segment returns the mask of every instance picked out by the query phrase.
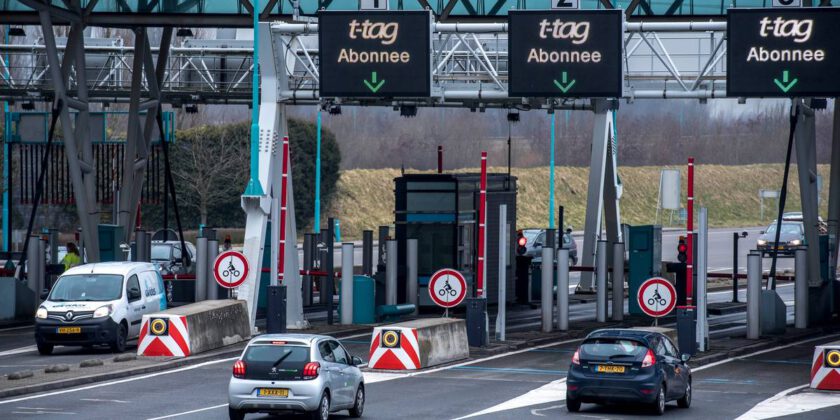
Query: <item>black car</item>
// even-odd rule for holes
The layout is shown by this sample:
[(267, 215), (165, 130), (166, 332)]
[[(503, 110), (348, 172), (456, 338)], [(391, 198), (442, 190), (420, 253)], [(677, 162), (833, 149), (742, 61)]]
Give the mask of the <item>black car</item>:
[(639, 329), (601, 329), (589, 334), (573, 356), (567, 377), (566, 405), (569, 412), (579, 412), (582, 403), (643, 403), (649, 405), (655, 414), (664, 414), (666, 402), (676, 399), (679, 407), (688, 408), (691, 402), (691, 371), (687, 363), (689, 354), (679, 354), (676, 347), (668, 337), (660, 333)]

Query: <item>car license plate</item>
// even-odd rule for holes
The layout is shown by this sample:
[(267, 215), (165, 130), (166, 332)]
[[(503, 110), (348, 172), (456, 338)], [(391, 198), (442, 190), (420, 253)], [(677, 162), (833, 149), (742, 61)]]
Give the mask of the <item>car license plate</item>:
[(257, 394), (258, 397), (284, 397), (282, 398), (288, 397), (288, 389), (264, 388), (259, 388)]
[(596, 372), (601, 373), (624, 373), (625, 371), (625, 366), (603, 365), (597, 365), (596, 368)]
[(79, 327), (60, 327), (56, 330), (58, 334), (76, 334), (81, 333), (81, 328)]

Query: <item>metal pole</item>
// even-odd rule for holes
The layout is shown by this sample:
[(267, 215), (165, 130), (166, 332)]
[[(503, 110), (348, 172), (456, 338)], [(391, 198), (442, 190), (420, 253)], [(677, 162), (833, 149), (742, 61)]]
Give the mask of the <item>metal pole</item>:
[[(313, 269), (313, 234), (307, 233), (304, 235), (303, 252), (303, 270), (310, 271)], [(308, 275), (303, 275), (301, 279), (303, 283), (303, 304), (309, 307), (312, 303), (312, 277)]]
[(362, 256), (362, 275), (373, 276), (373, 230), (364, 230), (363, 233)]
[(794, 300), (795, 314), (795, 328), (807, 328), (808, 320), (808, 276), (807, 251), (804, 247), (795, 251), (795, 296)]
[(438, 145), (437, 150), (437, 173), (439, 174), (443, 173), (443, 147), (442, 145)]
[(760, 326), (759, 322), (760, 316), (760, 304), (761, 284), (762, 270), (760, 254), (754, 253), (750, 253), (747, 258), (747, 339), (758, 339), (760, 336)]
[(379, 226), (378, 235), (378, 252), (377, 273), (380, 269), (384, 269), (386, 262), (386, 251), (387, 241), (389, 238), (389, 232), (390, 228), (387, 226)]
[(341, 291), (341, 324), (348, 325), (353, 323), (353, 283), (354, 253), (354, 247), (353, 243), (342, 243), (342, 250)]
[(259, 80), (259, 32), (258, 28), (259, 24), (259, 0), (253, 0), (253, 44), (252, 101), (252, 118), (250, 138), (250, 179), (246, 188), (244, 195), (249, 196), (264, 196), (264, 191), (259, 179), (259, 89), (260, 85)]
[(553, 295), (552, 290), (553, 276), (554, 249), (545, 245), (542, 249), (541, 296), (542, 332), (552, 332)]
[(697, 244), (698, 245), (697, 256), (697, 320), (696, 337), (698, 345), (698, 351), (706, 351), (707, 347), (708, 334), (707, 313), (707, 287), (706, 289), (708, 266), (707, 268), (708, 240), (708, 229), (707, 210), (705, 207), (700, 209), (699, 214), (699, 228)]
[(387, 243), (386, 260), (387, 258), (386, 267), (386, 290), (385, 294), (386, 300), (386, 305), (397, 305), (397, 240), (388, 240)]
[(38, 302), (38, 298), (41, 292), (38, 288), (38, 279), (42, 274), (37, 272), (41, 265), (38, 264), (39, 252), (39, 247), (37, 244), (40, 240), (39, 236), (33, 235), (30, 238), (30, 245), (27, 249), (27, 262), (26, 266), (27, 272), (27, 285), (35, 294), (35, 301)]
[(216, 231), (213, 229), (209, 229), (206, 234), (207, 238), (206, 260), (207, 268), (206, 274), (207, 288), (207, 300), (214, 300), (218, 299), (218, 292), (219, 286), (218, 286), (213, 272), (215, 261), (219, 253), (219, 249), (218, 240), (216, 236)]
[(510, 242), (508, 237), (507, 208), (506, 204), (500, 204), (499, 220), (498, 271), (498, 309), (496, 325), (497, 338), (501, 341), (505, 341), (506, 317), (506, 296), (507, 282), (506, 278), (507, 270), (507, 260), (509, 253), (508, 247)]
[(558, 319), (557, 326), (558, 330), (563, 331), (568, 330), (569, 324), (569, 249), (565, 248), (560, 248), (557, 253), (557, 265), (558, 269), (557, 276), (557, 288), (556, 292), (557, 296)]
[(419, 306), (418, 295), (418, 239), (407, 239), (407, 283), (408, 303), (415, 305), (415, 310), (413, 314), (417, 315)]
[[(207, 299), (208, 278), (207, 277), (209, 265), (207, 261), (208, 251), (208, 241), (202, 232), (196, 241), (196, 267), (195, 290), (195, 302), (199, 302)], [(139, 240), (137, 248), (139, 251)]]
[(46, 288), (46, 248), (47, 242), (40, 238), (37, 241), (37, 246), (39, 257), (37, 260), (38, 268), (37, 286), (35, 296), (35, 300), (38, 304), (41, 302), (40, 297), (41, 292)]
[(694, 157), (688, 157), (687, 194), (687, 218), (686, 222), (687, 236), (687, 241), (686, 286), (686, 305), (690, 308), (694, 307), (693, 296), (693, 285), (694, 273), (693, 266), (694, 262), (693, 251), (694, 244), (693, 235), (693, 205), (694, 195), (693, 191), (694, 171)]
[(322, 122), (321, 111), (319, 110), (317, 114), (316, 156), (315, 169), (315, 187), (314, 220), (314, 233), (320, 233), (320, 189), (321, 167), (321, 132)]
[[(11, 160), (10, 156), (11, 150), (9, 140), (11, 138), (9, 109), (8, 102), (4, 101), (3, 104), (4, 126), (3, 152), (3, 202), (2, 213), (3, 251), (7, 252), (12, 250), (11, 242), (12, 238), (10, 218), (11, 213), (10, 210), (11, 203), (10, 186), (11, 172), (10, 168)], [(4, 44), (9, 44), (8, 40), (10, 25), (6, 25), (4, 29)], [(6, 63), (9, 63), (9, 56), (6, 55)]]
[(596, 265), (596, 321), (601, 323), (606, 322), (607, 314), (606, 301), (607, 297), (606, 293), (607, 265), (607, 241), (600, 240), (597, 242)]
[(136, 261), (145, 262), (151, 262), (150, 249), (150, 235), (144, 230), (135, 230), (135, 250), (137, 254)]
[(624, 309), (624, 281), (625, 277), (624, 272), (624, 243), (618, 242), (613, 245), (612, 290), (612, 321), (622, 321)]
[(278, 284), (280, 249), (280, 236), (279, 229), (282, 222), (280, 219), (280, 202), (279, 197), (276, 196), (271, 199), (270, 222), (271, 230), (269, 234), (270, 240), (270, 278), (269, 285), (274, 286)]
[[(548, 224), (549, 229), (555, 229), (554, 214), (555, 190), (555, 135), (556, 113), (552, 113), (551, 116), (550, 139), (550, 158), (549, 169), (550, 173), (549, 182), (550, 182), (549, 189), (549, 201), (548, 206), (549, 210), (548, 219), (549, 219)], [(563, 230), (563, 226), (561, 225), (558, 229)], [(562, 241), (561, 244), (558, 248), (562, 247)]]
[(50, 259), (49, 264), (59, 264), (58, 255), (58, 230), (54, 229), (49, 229), (49, 239), (48, 244), (50, 251)]
[(333, 309), (334, 281), (334, 229), (330, 228), (334, 225), (334, 218), (328, 218), (328, 226), (331, 227), (322, 232), (325, 239), (327, 251), (326, 262), (324, 269), (327, 273), (322, 291), (322, 302), (326, 302), (327, 318), (328, 325), (333, 325), (334, 319)]
[(487, 151), (481, 151), (481, 167), (480, 184), (479, 201), (478, 224), (478, 234), (477, 238), (478, 242), (477, 263), (477, 267), (476, 271), (477, 275), (477, 297), (485, 297), (484, 293), (486, 269), (486, 201), (487, 179)]
[(741, 235), (737, 232), (733, 232), (733, 251), (732, 286), (732, 291), (733, 295), (732, 300), (733, 303), (738, 303), (738, 273), (739, 269), (738, 264), (738, 243)]

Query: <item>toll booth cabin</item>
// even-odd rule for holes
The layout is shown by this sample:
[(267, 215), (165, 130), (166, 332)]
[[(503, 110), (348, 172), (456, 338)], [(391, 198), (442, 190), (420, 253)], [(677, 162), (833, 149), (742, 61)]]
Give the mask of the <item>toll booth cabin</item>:
[[(407, 174), (395, 179), (395, 238), (398, 244), (398, 300), (407, 301), (407, 239), (418, 239), (418, 306), (434, 306), (428, 294), (428, 286), (431, 275), (441, 268), (455, 268), (464, 275), (468, 284), (468, 296), (474, 296), (476, 290), (477, 236), (480, 178), (479, 174)], [(499, 271), (498, 263), (499, 233), (499, 209), (501, 204), (507, 204), (508, 257), (507, 262), (507, 302), (514, 302), (514, 249), (516, 218), (516, 178), (503, 174), (488, 174), (486, 248), (486, 295), (489, 303), (497, 303)]]

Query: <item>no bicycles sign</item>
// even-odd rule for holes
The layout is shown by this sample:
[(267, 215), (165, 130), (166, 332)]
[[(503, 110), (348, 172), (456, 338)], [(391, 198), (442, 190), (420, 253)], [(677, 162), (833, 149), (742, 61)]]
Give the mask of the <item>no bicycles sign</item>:
[(645, 314), (656, 318), (665, 316), (673, 310), (676, 304), (676, 291), (674, 287), (670, 282), (663, 278), (657, 277), (653, 277), (643, 282), (639, 288), (637, 297), (639, 306)]
[(467, 287), (465, 277), (457, 270), (445, 268), (437, 271), (431, 276), (428, 288), (429, 294), (433, 302), (439, 306), (448, 309), (456, 306), (462, 302), (466, 296)]
[(220, 254), (216, 259), (214, 265), (214, 276), (217, 283), (221, 286), (227, 288), (233, 288), (237, 287), (243, 283), (248, 273), (249, 269), (247, 260), (242, 253), (234, 251), (227, 251)]

